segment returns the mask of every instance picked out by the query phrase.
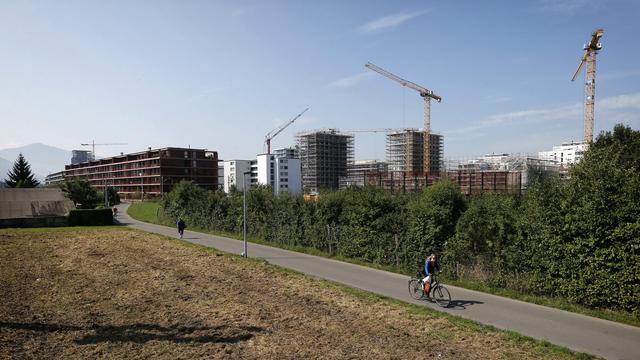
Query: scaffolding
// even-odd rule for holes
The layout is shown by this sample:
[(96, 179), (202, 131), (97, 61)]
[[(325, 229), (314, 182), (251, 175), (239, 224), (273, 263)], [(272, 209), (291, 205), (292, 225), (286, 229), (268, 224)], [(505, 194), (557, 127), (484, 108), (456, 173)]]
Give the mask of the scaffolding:
[(370, 174), (385, 173), (388, 171), (388, 166), (387, 162), (376, 160), (356, 160), (347, 170), (347, 176), (340, 178), (340, 190), (352, 186), (362, 186), (369, 185), (366, 178), (372, 175)]
[[(425, 172), (424, 165), (424, 132), (413, 129), (407, 129), (407, 130), (395, 132), (386, 135), (386, 148), (387, 160), (389, 164), (389, 170), (393, 172), (404, 172), (408, 174), (420, 174)], [(429, 173), (437, 176), (443, 168), (444, 137), (441, 134), (429, 133), (429, 142), (430, 166)]]
[(354, 139), (353, 135), (340, 133), (337, 129), (322, 129), (298, 133), (296, 137), (302, 169), (302, 181), (305, 192), (318, 192), (321, 190), (336, 190), (339, 188), (340, 178), (347, 176), (347, 169), (353, 164), (354, 154)]
[(446, 160), (445, 172), (448, 178), (460, 186), (461, 190), (468, 195), (487, 191), (519, 194), (527, 190), (532, 177), (541, 174), (560, 173), (561, 169), (556, 162), (538, 158), (534, 155), (521, 153), (516, 154), (494, 153), (471, 159)]
[(470, 195), (488, 192), (515, 194), (521, 194), (526, 191), (533, 176), (543, 174), (558, 173), (562, 175), (561, 167), (555, 162), (523, 154), (490, 154), (482, 157), (462, 160), (448, 160), (442, 163), (441, 170), (437, 175), (432, 173), (426, 178), (424, 173), (392, 170), (389, 164), (389, 171), (368, 171), (364, 176), (364, 184), (395, 192), (412, 192), (419, 191), (426, 186), (430, 186), (437, 181), (443, 179), (448, 179), (458, 186), (463, 194)]

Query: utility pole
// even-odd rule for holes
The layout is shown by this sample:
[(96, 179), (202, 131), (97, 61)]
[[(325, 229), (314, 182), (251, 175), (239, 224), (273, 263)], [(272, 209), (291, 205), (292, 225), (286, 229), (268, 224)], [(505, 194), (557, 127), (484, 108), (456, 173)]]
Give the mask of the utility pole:
[(247, 232), (247, 209), (246, 194), (247, 190), (246, 175), (250, 174), (250, 170), (249, 172), (243, 172), (243, 234), (244, 250), (242, 254), (243, 257), (248, 257), (248, 253)]

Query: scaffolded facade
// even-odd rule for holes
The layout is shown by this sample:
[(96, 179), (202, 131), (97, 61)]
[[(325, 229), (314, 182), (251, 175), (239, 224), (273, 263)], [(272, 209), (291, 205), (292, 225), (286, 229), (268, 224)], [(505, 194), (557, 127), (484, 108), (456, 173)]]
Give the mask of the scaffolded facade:
[[(403, 172), (412, 176), (423, 176), (425, 172), (424, 165), (424, 132), (413, 129), (405, 130), (387, 134), (386, 141), (387, 160), (389, 164), (389, 170), (393, 172)], [(443, 167), (443, 158), (444, 140), (443, 135), (430, 133), (430, 147), (429, 151), (430, 157), (430, 166), (428, 173), (435, 175), (439, 174)]]
[(321, 190), (335, 190), (339, 188), (340, 178), (347, 176), (347, 170), (353, 162), (354, 154), (354, 139), (353, 135), (342, 134), (337, 129), (326, 129), (322, 130), (316, 130), (297, 134), (296, 138), (302, 167), (302, 181), (305, 192), (318, 192)]
[[(388, 172), (388, 166), (387, 162), (376, 160), (356, 160), (347, 170), (347, 176), (340, 178), (340, 190), (352, 186), (362, 186), (369, 185), (366, 178), (374, 177), (379, 174)], [(378, 186), (377, 184), (372, 186)]]

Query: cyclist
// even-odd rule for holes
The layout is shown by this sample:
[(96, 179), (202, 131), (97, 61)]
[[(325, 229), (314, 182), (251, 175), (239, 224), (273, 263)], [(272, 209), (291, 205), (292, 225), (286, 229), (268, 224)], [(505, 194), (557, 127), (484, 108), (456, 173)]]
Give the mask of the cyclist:
[(423, 277), (422, 281), (424, 289), (424, 293), (428, 296), (433, 280), (433, 274), (440, 271), (440, 267), (438, 259), (435, 254), (431, 254), (425, 261), (424, 267), (419, 271), (420, 277)]

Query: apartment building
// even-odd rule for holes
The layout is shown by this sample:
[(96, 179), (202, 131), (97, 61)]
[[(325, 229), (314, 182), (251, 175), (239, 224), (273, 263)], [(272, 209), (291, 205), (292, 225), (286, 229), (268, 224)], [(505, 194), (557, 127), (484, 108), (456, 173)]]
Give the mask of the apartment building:
[(206, 189), (215, 190), (218, 186), (218, 152), (199, 149), (167, 147), (159, 149), (149, 149), (145, 151), (84, 162), (77, 164), (65, 165), (64, 179), (87, 179), (93, 187), (100, 189), (107, 187), (114, 187), (123, 197), (144, 197), (144, 194), (159, 195), (170, 191), (176, 183), (182, 180), (189, 180)]

